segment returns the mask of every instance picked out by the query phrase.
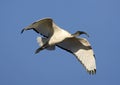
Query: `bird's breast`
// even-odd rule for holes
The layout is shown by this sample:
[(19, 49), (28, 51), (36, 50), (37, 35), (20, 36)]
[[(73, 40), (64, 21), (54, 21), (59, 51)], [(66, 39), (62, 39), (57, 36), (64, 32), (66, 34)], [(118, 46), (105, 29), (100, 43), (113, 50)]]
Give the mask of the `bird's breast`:
[(49, 41), (49, 45), (53, 45), (61, 42), (65, 39), (69, 37), (72, 37), (70, 33), (66, 31), (62, 30), (57, 31), (59, 30), (55, 31), (53, 35), (53, 37), (52, 35)]

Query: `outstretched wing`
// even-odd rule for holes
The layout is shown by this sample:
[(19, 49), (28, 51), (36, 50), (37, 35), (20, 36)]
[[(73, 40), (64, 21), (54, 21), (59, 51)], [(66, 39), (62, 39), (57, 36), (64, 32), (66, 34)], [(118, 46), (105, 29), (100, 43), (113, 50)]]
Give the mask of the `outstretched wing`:
[(39, 33), (44, 36), (47, 37), (48, 37), (52, 36), (53, 32), (53, 25), (52, 27), (53, 23), (53, 20), (50, 18), (44, 18), (46, 19), (42, 19), (33, 23), (27, 27), (22, 30), (21, 32), (22, 34), (24, 30), (31, 30), (32, 29), (38, 33)]
[(56, 45), (59, 47), (65, 50), (66, 50), (71, 53), (75, 55), (76, 57), (83, 65), (89, 73), (90, 74), (95, 74), (96, 72), (96, 65), (95, 60), (94, 53), (89, 43), (86, 39), (82, 38), (78, 38), (72, 37), (74, 38), (68, 38), (66, 39), (62, 42)]

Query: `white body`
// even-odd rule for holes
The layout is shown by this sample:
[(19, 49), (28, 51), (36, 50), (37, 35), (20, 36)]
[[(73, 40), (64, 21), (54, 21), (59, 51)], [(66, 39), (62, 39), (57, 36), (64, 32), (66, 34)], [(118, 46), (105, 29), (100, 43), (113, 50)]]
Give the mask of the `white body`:
[[(35, 22), (22, 30), (21, 33), (25, 30), (29, 30), (32, 29), (38, 33), (39, 33), (45, 37), (45, 38), (38, 37), (37, 40), (37, 41), (41, 47), (40, 48), (36, 50), (39, 52), (39, 50), (47, 49), (48, 50), (54, 50), (56, 45), (57, 46), (60, 47), (60, 48), (65, 50), (75, 55), (75, 56), (83, 65), (87, 71), (91, 74), (95, 74), (96, 72), (96, 64), (95, 60), (94, 53), (89, 42), (86, 39), (82, 38), (78, 38), (72, 35), (68, 32), (62, 29), (54, 23), (52, 19), (48, 18), (46, 18)], [(46, 43), (46, 42), (48, 43), (47, 47), (44, 47), (41, 49), (42, 45), (43, 47)]]
[(62, 42), (65, 38), (68, 38), (73, 37), (70, 33), (64, 30), (59, 27), (54, 23), (53, 22), (53, 26), (54, 32), (52, 36), (51, 38), (50, 36), (49, 45), (54, 45), (54, 44)]

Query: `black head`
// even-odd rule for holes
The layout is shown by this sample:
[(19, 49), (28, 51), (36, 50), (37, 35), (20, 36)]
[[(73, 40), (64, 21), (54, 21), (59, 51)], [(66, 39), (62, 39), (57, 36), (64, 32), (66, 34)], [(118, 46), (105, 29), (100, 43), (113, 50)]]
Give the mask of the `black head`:
[(89, 37), (88, 33), (84, 32), (85, 31), (80, 31), (80, 35), (83, 34), (84, 34), (88, 37)]
[(83, 31), (77, 31), (76, 33), (72, 34), (72, 35), (76, 37), (81, 35), (84, 34), (88, 37), (90, 36), (85, 32)]

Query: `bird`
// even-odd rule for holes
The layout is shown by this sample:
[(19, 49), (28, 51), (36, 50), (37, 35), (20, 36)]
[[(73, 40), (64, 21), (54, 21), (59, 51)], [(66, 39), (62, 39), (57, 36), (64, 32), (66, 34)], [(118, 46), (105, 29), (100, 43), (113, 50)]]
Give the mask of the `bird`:
[(87, 39), (83, 38), (79, 37), (81, 38), (77, 37), (83, 34), (84, 34), (89, 37), (89, 36), (86, 32), (82, 31), (78, 31), (73, 34), (72, 34), (69, 32), (65, 30), (60, 27), (54, 22), (52, 18), (44, 18), (42, 19), (41, 19), (37, 21), (36, 21), (28, 26), (22, 29), (21, 32), (22, 33), (27, 30), (31, 30), (31, 29), (35, 31), (37, 33), (43, 36), (44, 37), (37, 37), (37, 41), (40, 47), (37, 50), (36, 48), (35, 54), (36, 54), (45, 49), (50, 50), (55, 50), (55, 48), (56, 46), (74, 55), (83, 66), (90, 75), (96, 74), (96, 64), (95, 55), (91, 46)]

